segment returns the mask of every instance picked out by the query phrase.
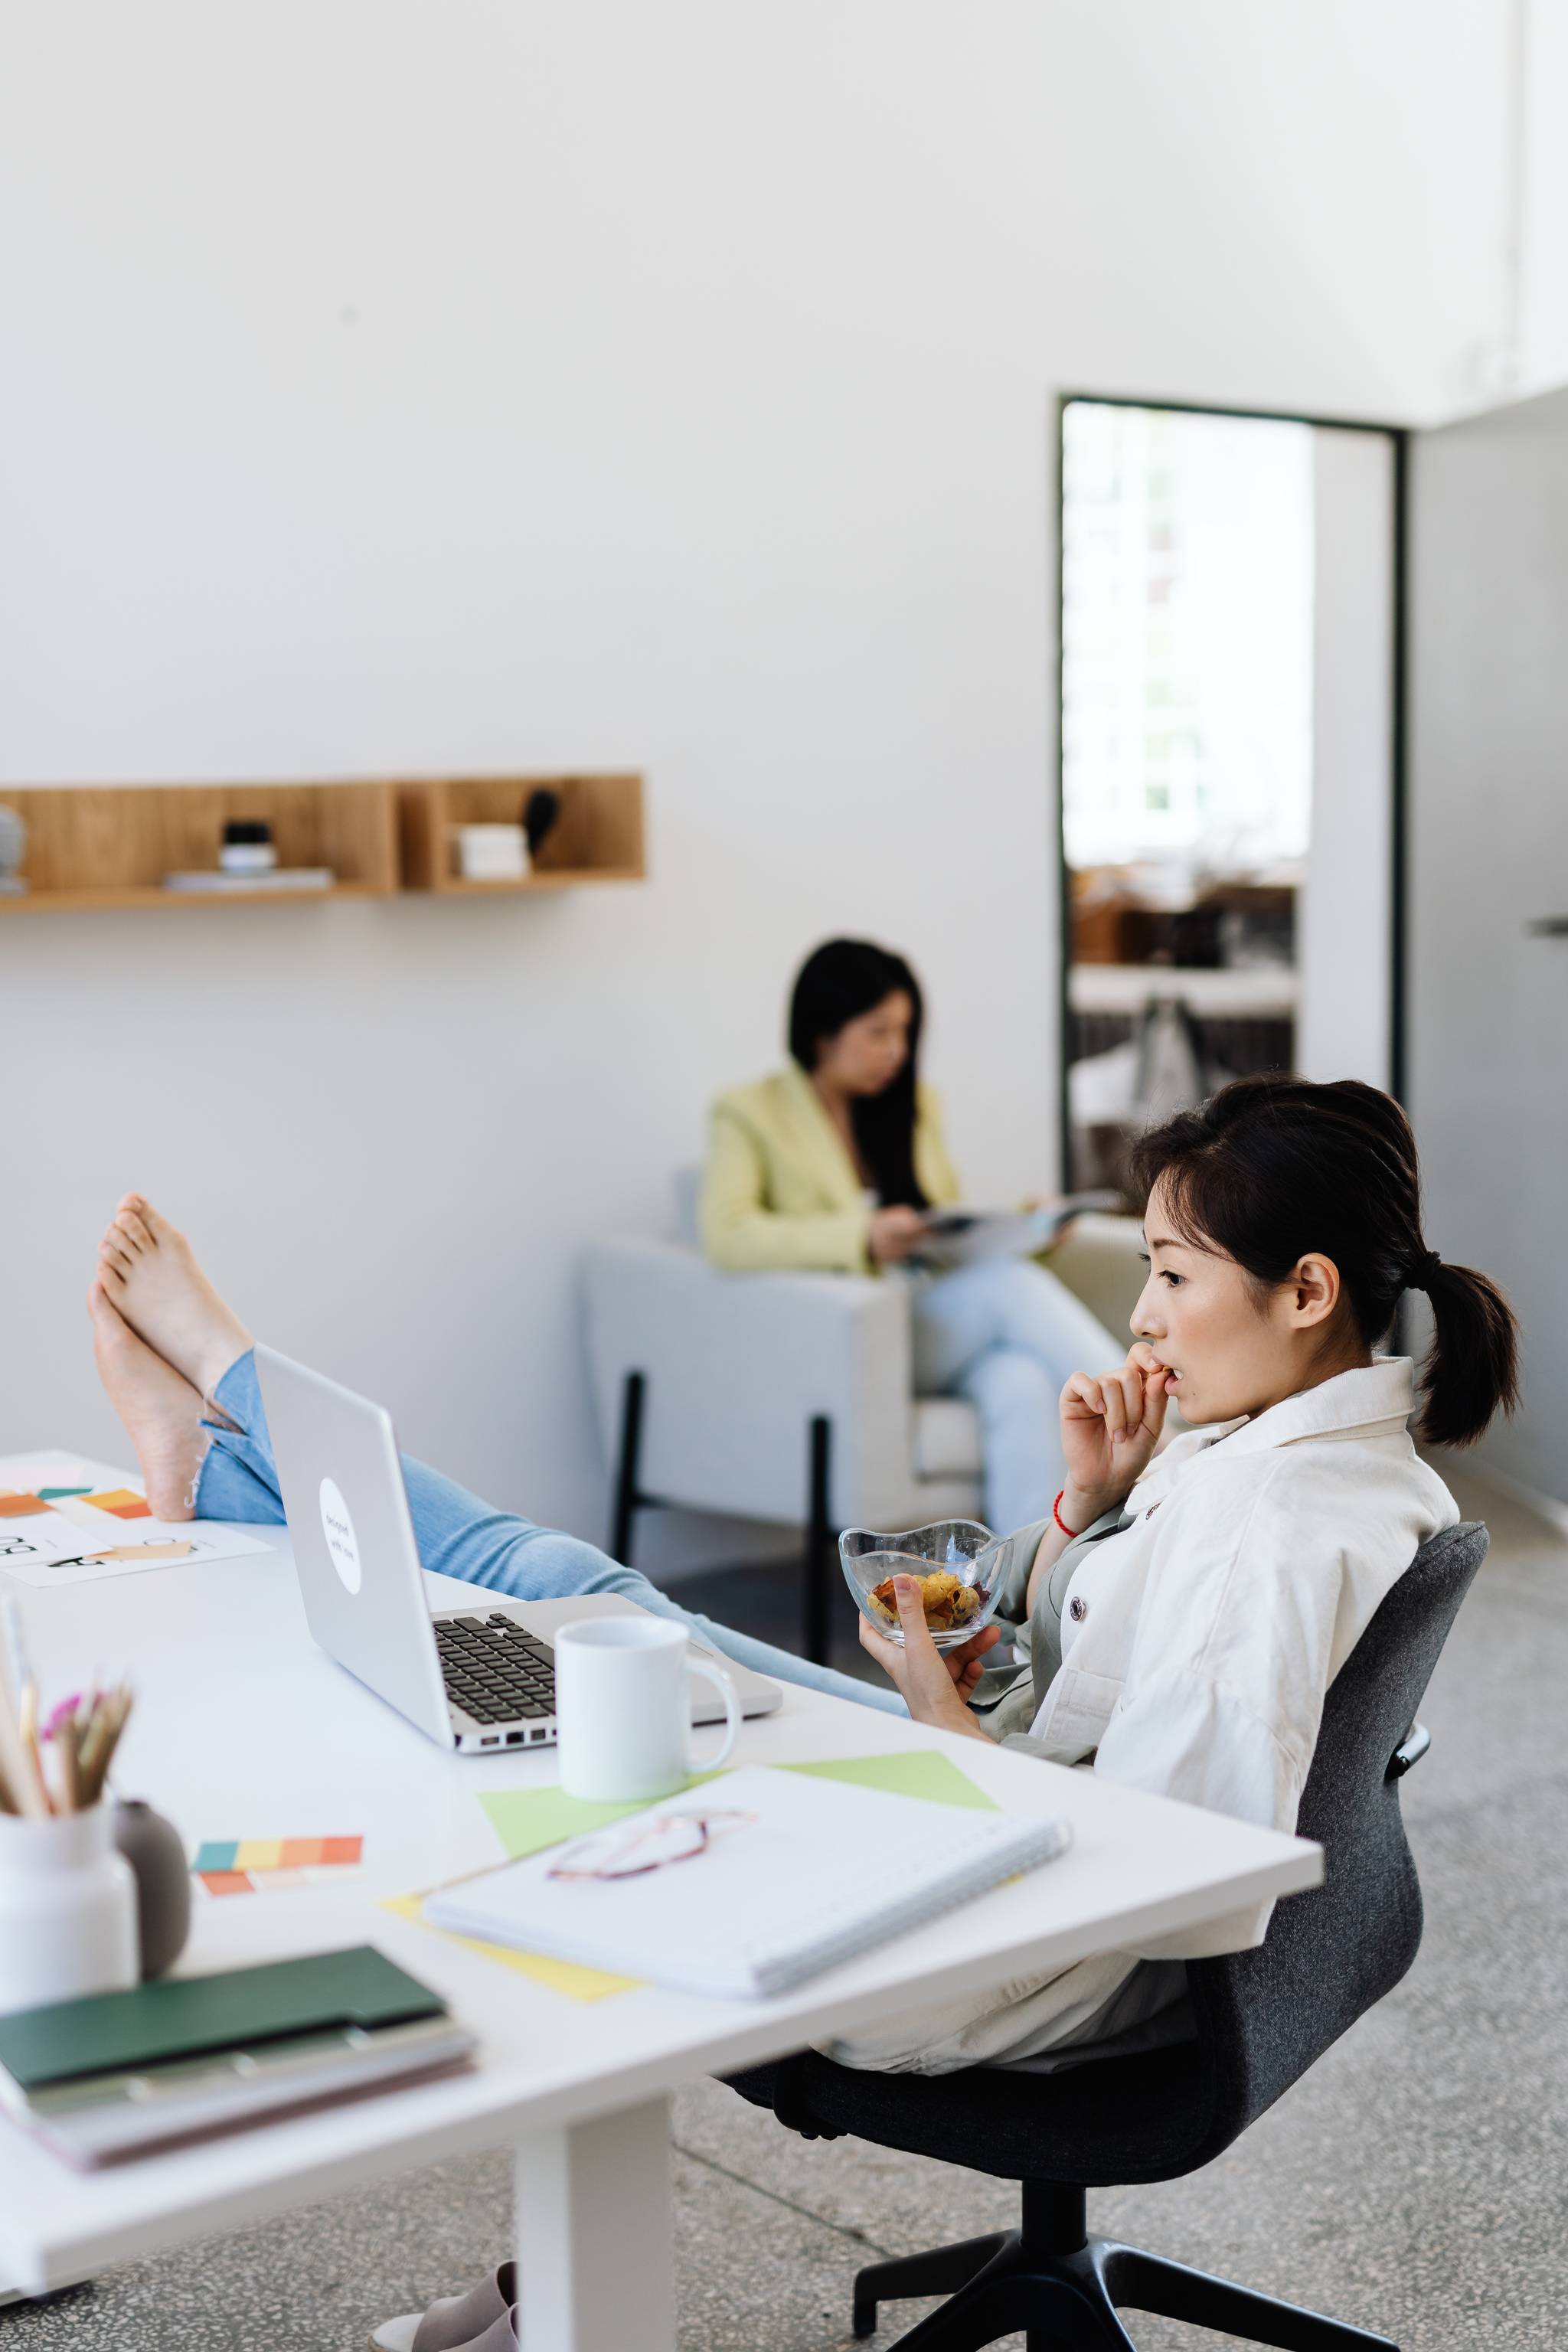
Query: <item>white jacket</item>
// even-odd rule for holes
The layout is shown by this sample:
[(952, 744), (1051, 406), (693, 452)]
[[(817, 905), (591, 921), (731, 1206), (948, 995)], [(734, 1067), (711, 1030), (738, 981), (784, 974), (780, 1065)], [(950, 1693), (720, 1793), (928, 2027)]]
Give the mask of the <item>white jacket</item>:
[[(1460, 1515), (1442, 1480), (1417, 1457), (1405, 1426), (1415, 1403), (1412, 1360), (1384, 1357), (1288, 1400), (1258, 1416), (1184, 1433), (1154, 1460), (1124, 1505), (1134, 1524), (1090, 1547), (1068, 1584), (1061, 1620), (1062, 1661), (1031, 1727), (1037, 1751), (1066, 1764), (1092, 1759), (1098, 1775), (1284, 1831), (1293, 1831), (1329, 1685), (1417, 1547)], [(1266, 1903), (1150, 1944), (1142, 1956), (1185, 1958), (1247, 1948), (1263, 1940), (1272, 1906)]]

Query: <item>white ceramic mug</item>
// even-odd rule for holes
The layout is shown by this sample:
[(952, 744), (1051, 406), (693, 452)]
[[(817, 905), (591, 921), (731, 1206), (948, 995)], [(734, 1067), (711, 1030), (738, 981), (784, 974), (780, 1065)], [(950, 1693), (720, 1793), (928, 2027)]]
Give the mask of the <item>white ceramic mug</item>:
[[(721, 1767), (732, 1751), (741, 1719), (739, 1698), (729, 1675), (689, 1654), (687, 1631), (677, 1622), (641, 1614), (596, 1618), (566, 1624), (552, 1636), (561, 1788), (572, 1796), (595, 1801), (648, 1801), (680, 1790), (690, 1772)], [(699, 1759), (692, 1753), (688, 1677), (696, 1675), (712, 1683), (724, 1702), (727, 1723), (717, 1751)]]

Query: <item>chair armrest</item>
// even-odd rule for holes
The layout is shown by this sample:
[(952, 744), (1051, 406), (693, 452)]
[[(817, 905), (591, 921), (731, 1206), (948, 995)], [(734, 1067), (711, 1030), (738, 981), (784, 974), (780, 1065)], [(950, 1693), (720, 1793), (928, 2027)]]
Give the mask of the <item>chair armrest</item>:
[(1431, 1745), (1431, 1733), (1418, 1721), (1413, 1721), (1408, 1732), (1391, 1758), (1385, 1779), (1400, 1778), (1423, 1758)]
[(912, 1351), (908, 1293), (900, 1283), (838, 1274), (720, 1272), (694, 1249), (665, 1242), (629, 1238), (593, 1244), (583, 1259), (587, 1338), (598, 1422), (607, 1457), (616, 1460), (626, 1374), (641, 1370), (647, 1380), (639, 1480), (644, 1491), (670, 1503), (756, 1517), (799, 1521), (805, 1513), (809, 1423), (820, 1414), (833, 1423), (830, 1510), (838, 1522), (892, 1523), (912, 1484)]

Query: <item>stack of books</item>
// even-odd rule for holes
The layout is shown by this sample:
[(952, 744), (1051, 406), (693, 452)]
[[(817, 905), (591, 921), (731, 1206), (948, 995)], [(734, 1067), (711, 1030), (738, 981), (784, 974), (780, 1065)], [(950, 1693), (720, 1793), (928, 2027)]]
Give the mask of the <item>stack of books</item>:
[(172, 1979), (0, 2016), (0, 2105), (75, 2167), (96, 2166), (458, 2067), (471, 2057), (475, 2038), (453, 2020), (444, 2000), (372, 1947), (363, 1946), (216, 1974)]

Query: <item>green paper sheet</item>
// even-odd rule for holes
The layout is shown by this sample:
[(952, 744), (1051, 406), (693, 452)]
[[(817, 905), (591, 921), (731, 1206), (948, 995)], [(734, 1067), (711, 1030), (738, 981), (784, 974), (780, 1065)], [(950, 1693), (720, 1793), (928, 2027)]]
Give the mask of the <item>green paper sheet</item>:
[[(557, 1787), (487, 1792), (479, 1799), (510, 1860), (517, 1860), (644, 1809), (641, 1802), (595, 1803), (568, 1796)], [(882, 1790), (934, 1803), (970, 1809), (997, 1810), (995, 1801), (976, 1786), (942, 1750), (916, 1750), (786, 1765), (782, 1769)], [(689, 1788), (722, 1775), (700, 1774), (686, 1782)]]

